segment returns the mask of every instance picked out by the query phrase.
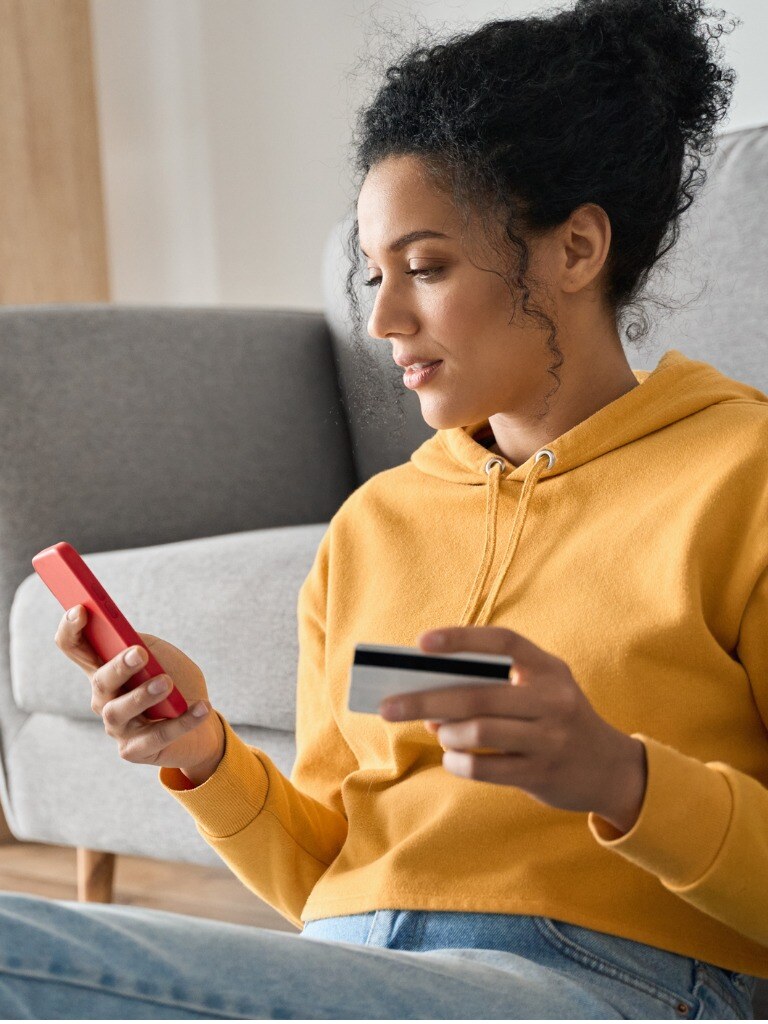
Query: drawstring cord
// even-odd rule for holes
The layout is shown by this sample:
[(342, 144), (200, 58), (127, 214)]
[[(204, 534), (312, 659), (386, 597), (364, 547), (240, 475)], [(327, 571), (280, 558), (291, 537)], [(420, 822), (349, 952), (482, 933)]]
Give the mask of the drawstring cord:
[(507, 467), (506, 461), (497, 457), (489, 459), (484, 468), (488, 478), (488, 488), (486, 494), (486, 534), (483, 555), (460, 622), (461, 627), (471, 623), (478, 626), (485, 625), (490, 617), (498, 593), (514, 557), (523, 528), (532, 493), (541, 475), (555, 464), (556, 456), (550, 448), (542, 448), (535, 453), (534, 462), (525, 478), (504, 557), (491, 589), (481, 609), (472, 622), (494, 558), (497, 532), (497, 517), (500, 493), (501, 474)]

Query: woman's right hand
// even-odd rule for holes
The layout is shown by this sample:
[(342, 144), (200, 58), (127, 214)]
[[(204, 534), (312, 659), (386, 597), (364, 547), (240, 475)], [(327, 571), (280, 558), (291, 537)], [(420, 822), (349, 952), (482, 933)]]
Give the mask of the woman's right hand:
[[(116, 740), (121, 758), (134, 763), (178, 768), (197, 785), (212, 774), (223, 756), (225, 739), (223, 727), (209, 700), (204, 675), (198, 666), (174, 645), (148, 634), (139, 633), (143, 644), (151, 650), (188, 703), (188, 710), (179, 717), (159, 720), (148, 719), (142, 712), (164, 700), (171, 687), (158, 694), (149, 693), (148, 686), (153, 680), (167, 678), (163, 676), (154, 677), (135, 688), (121, 694), (121, 688), (146, 664), (147, 656), (136, 666), (127, 665), (124, 658), (130, 647), (103, 665), (83, 633), (88, 614), (84, 606), (78, 605), (78, 618), (71, 622), (63, 615), (54, 639), (64, 654), (84, 670), (92, 686), (92, 711), (102, 717), (107, 734)], [(202, 699), (209, 712), (201, 718), (192, 716), (192, 707)]]

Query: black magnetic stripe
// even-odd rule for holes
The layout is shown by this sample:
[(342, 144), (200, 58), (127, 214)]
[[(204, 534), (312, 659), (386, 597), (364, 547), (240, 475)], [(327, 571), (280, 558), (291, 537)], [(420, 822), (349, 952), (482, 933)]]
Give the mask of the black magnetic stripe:
[(355, 665), (365, 665), (390, 668), (398, 668), (419, 671), (449, 674), (460, 674), (491, 678), (508, 679), (510, 666), (459, 658), (446, 660), (436, 657), (369, 651), (355, 651), (354, 661)]

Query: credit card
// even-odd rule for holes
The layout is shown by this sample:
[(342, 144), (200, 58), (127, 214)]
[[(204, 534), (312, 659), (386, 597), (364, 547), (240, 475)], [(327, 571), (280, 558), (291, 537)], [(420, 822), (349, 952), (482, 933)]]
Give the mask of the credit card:
[(384, 645), (356, 644), (351, 668), (348, 701), (349, 710), (378, 714), (379, 706), (384, 699), (396, 694), (464, 685), (509, 685), (509, 675), (515, 660), (509, 655), (467, 653), (439, 654), (422, 651), (418, 648)]

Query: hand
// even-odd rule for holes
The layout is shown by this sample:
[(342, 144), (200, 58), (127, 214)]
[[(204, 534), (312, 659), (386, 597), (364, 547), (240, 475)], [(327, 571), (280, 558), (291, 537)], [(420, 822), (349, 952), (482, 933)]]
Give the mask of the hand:
[[(476, 652), (512, 655), (514, 660), (509, 683), (457, 686), (393, 696), (381, 704), (379, 711), (389, 721), (423, 719), (444, 748), (443, 766), (454, 774), (470, 779), (518, 787), (545, 804), (565, 810), (595, 812), (625, 832), (639, 813), (645, 789), (645, 749), (642, 742), (615, 729), (596, 712), (573, 677), (566, 663), (519, 634), (502, 627), (451, 627), (419, 636), (421, 650), (445, 653)], [(402, 702), (402, 710), (391, 715), (386, 709), (394, 701)], [(437, 635), (445, 637), (444, 645), (434, 644)]]
[[(216, 714), (212, 713), (204, 675), (197, 665), (175, 646), (150, 634), (139, 633), (143, 644), (152, 651), (189, 704), (188, 710), (176, 719), (150, 720), (142, 712), (165, 699), (170, 689), (170, 679), (165, 691), (155, 695), (148, 692), (149, 680), (134, 689), (122, 692), (125, 683), (144, 667), (146, 656), (138, 666), (127, 666), (122, 652), (106, 663), (102, 662), (82, 633), (87, 620), (87, 610), (80, 604), (78, 617), (73, 623), (63, 615), (54, 639), (63, 653), (83, 669), (89, 678), (92, 689), (91, 711), (102, 716), (106, 733), (117, 741), (120, 757), (130, 762), (178, 768), (193, 773), (210, 768), (223, 757), (224, 739), (223, 727)], [(204, 717), (193, 717), (192, 708), (202, 698), (209, 710)]]

